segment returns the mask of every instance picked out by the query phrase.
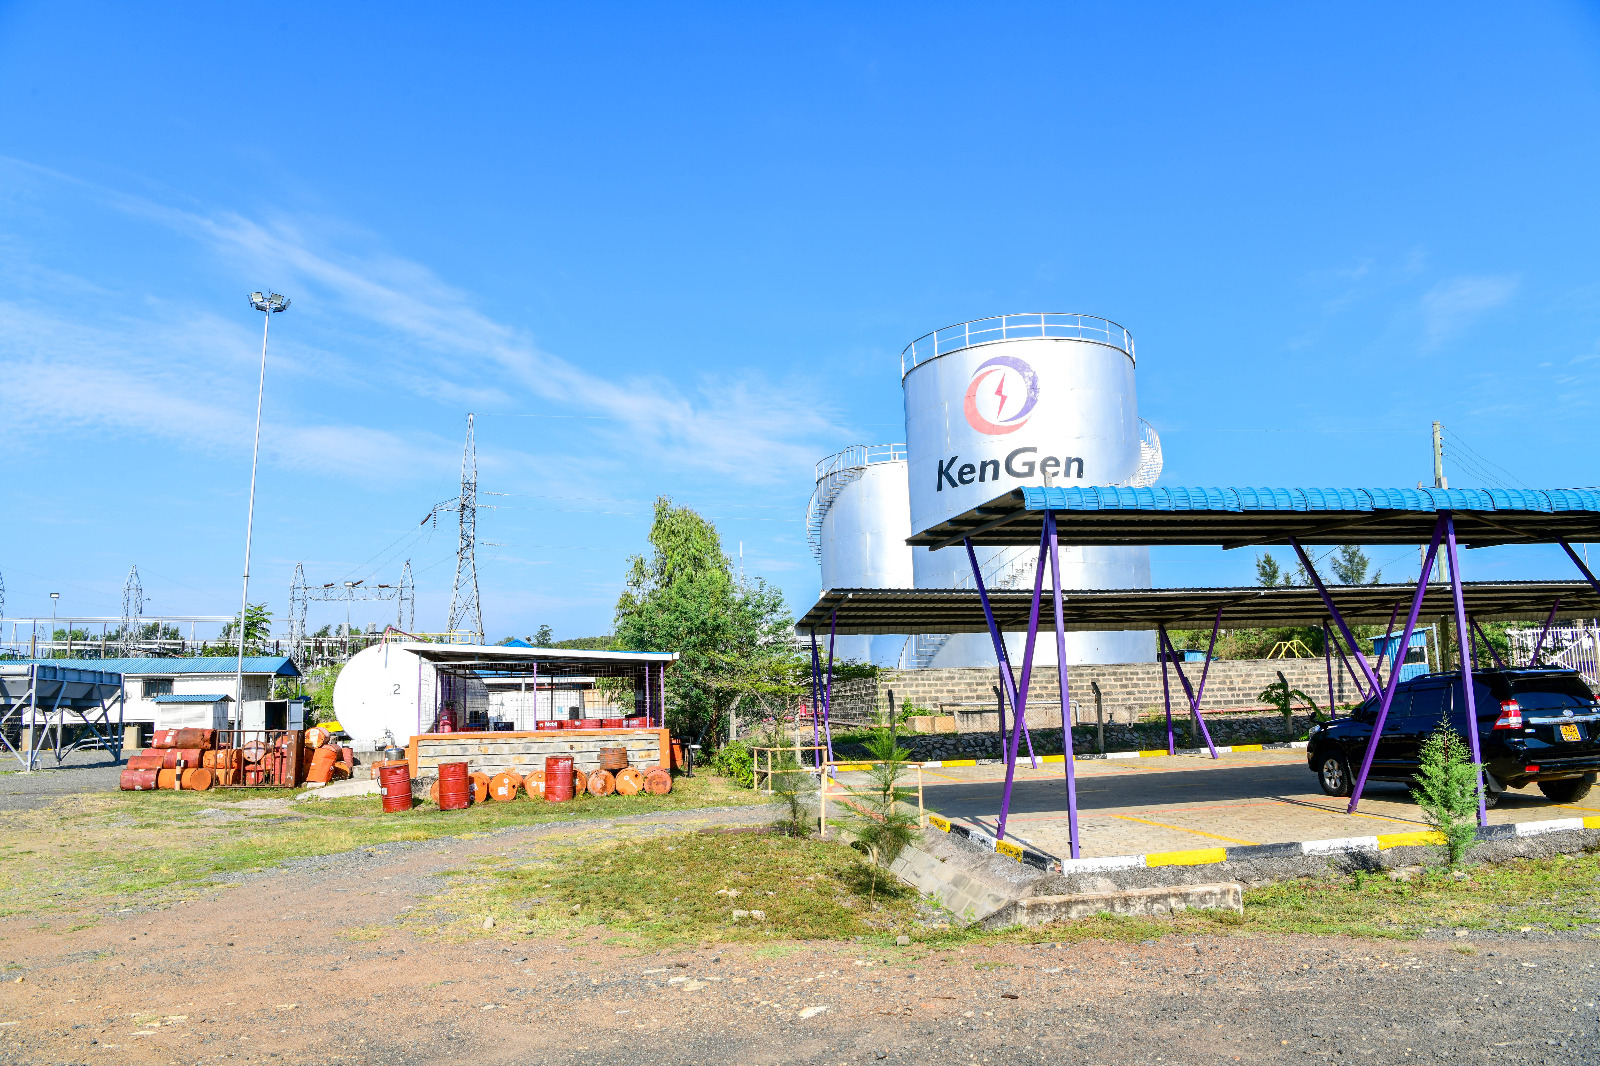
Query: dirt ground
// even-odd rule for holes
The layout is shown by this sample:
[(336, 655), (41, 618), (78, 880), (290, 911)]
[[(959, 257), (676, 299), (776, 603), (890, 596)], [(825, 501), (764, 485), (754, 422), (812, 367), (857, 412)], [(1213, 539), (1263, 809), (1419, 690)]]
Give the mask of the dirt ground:
[[(1592, 939), (1577, 934), (1455, 937), (1407, 942), (1299, 937), (1171, 936), (1135, 944), (1106, 941), (933, 949), (834, 942), (792, 942), (644, 952), (607, 943), (600, 931), (538, 938), (476, 928), (469, 935), (416, 921), (457, 872), (473, 862), (510, 856), (572, 829), (540, 827), (380, 847), (292, 863), (160, 909), (112, 909), (88, 927), (51, 926), (15, 917), (0, 924), (6, 976), (0, 987), (0, 1063), (589, 1063), (614, 1060), (655, 1063), (923, 1062), (1244, 1063), (1312, 1060), (1591, 1063), (1600, 1058), (1600, 975)], [(760, 821), (771, 812), (754, 809), (660, 814), (626, 820), (630, 831), (663, 832)]]

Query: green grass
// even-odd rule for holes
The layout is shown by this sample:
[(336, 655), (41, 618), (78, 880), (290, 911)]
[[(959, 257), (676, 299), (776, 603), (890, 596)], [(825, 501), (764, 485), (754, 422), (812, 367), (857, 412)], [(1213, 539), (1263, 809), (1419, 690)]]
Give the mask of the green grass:
[[(480, 928), (485, 917), (495, 917), (497, 931), (527, 934), (604, 930), (617, 943), (643, 945), (707, 941), (753, 941), (758, 943), (802, 939), (889, 938), (915, 929), (919, 894), (885, 873), (874, 880), (860, 854), (843, 844), (754, 832), (704, 832), (583, 847), (545, 848), (539, 861), (511, 865), (492, 859), (460, 877), (425, 919), (465, 933)], [(761, 911), (764, 917), (735, 916), (734, 911)]]
[(701, 774), (692, 779), (679, 778), (668, 796), (583, 797), (561, 804), (527, 800), (476, 805), (464, 811), (444, 812), (427, 802), (405, 814), (382, 815), (377, 797), (293, 803), (281, 811), (236, 811), (247, 817), (216, 820), (200, 815), (205, 809), (227, 810), (245, 800), (290, 799), (297, 793), (286, 790), (214, 790), (204, 793), (180, 792), (98, 793), (66, 797), (43, 809), (0, 813), (0, 915), (65, 915), (103, 907), (108, 898), (127, 906), (153, 905), (202, 890), (210, 881), (288, 861), (368, 847), (449, 836), (470, 836), (518, 826), (767, 802), (767, 798), (740, 788), (715, 775)]

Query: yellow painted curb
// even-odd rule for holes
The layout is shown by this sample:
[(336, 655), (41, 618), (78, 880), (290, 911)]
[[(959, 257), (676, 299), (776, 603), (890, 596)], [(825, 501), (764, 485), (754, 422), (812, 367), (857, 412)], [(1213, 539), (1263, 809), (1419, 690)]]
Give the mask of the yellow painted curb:
[(1377, 838), (1380, 849), (1384, 850), (1396, 847), (1405, 846), (1437, 845), (1446, 843), (1444, 834), (1434, 831), (1415, 831), (1411, 832), (1378, 835)]
[(1198, 865), (1223, 862), (1226, 858), (1226, 848), (1215, 848), (1197, 849), (1149, 854), (1145, 856), (1146, 865), (1150, 867), (1173, 865)]
[(950, 832), (951, 824), (948, 820), (940, 816), (931, 814), (927, 816), (929, 824), (946, 833)]
[(868, 763), (852, 763), (846, 764), (842, 763), (840, 764), (835, 764), (833, 768), (836, 772), (858, 772), (869, 771), (872, 765)]
[(974, 759), (970, 760), (942, 760), (942, 767), (955, 767), (976, 766), (978, 762)]
[(1245, 745), (1232, 745), (1230, 749), (1234, 752), (1259, 752), (1265, 750), (1262, 744), (1247, 744)]
[(1142, 750), (1137, 753), (1141, 757), (1146, 757), (1167, 756), (1169, 753), (1164, 749), (1154, 749), (1150, 750)]
[(1065, 755), (1048, 755), (1041, 757), (1040, 761), (1044, 763), (1065, 763)]
[(995, 849), (997, 853), (1007, 856), (1020, 863), (1023, 857), (1024, 849), (1017, 845), (1007, 841), (997, 841), (995, 844)]
[(1600, 829), (1600, 816), (1584, 816), (1583, 823), (1586, 828)]

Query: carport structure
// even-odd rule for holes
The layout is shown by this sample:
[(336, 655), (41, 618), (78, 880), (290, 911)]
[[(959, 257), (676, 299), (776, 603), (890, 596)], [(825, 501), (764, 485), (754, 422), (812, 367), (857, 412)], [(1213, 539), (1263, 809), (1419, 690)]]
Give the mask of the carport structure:
[[(1356, 810), (1401, 672), (1396, 669), (1383, 682), (1349, 630), (1349, 621), (1317, 574), (1303, 544), (1428, 544), (1399, 647), (1407, 647), (1430, 589), (1428, 579), (1442, 543), (1449, 561), (1451, 606), (1455, 617), (1468, 722), (1477, 722), (1471, 676), (1474, 633), (1469, 630), (1457, 548), (1516, 544), (1561, 544), (1593, 593), (1600, 593), (1600, 584), (1569, 543), (1600, 539), (1600, 493), (1581, 489), (1530, 490), (1166, 488), (1066, 487), (1020, 488), (911, 536), (907, 544), (935, 550), (963, 543), (974, 573), (977, 597), (1002, 666), (1007, 662), (991, 596), (984, 586), (974, 546), (1039, 546), (1034, 588), (1029, 598), (1022, 670), (1011, 692), (1013, 723), (999, 826), (1003, 836), (1036, 646), (1046, 565), (1050, 566), (1064, 738), (1070, 736), (1065, 638), (1067, 615), (1060, 579), (1059, 545), (1215, 545), (1227, 548), (1288, 544), (1310, 578), (1327, 617), (1339, 628), (1369, 692), (1382, 693), (1374, 730), (1354, 784), (1349, 810)], [(1071, 856), (1079, 857), (1075, 773), (1070, 744), (1064, 744)], [(1481, 762), (1476, 728), (1467, 731), (1474, 762)], [(1213, 640), (1226, 604), (1218, 603), (1212, 618)], [(1479, 778), (1479, 822), (1488, 823)], [(1190, 705), (1197, 711), (1200, 692), (1193, 692)], [(1083, 623), (1080, 628), (1107, 628), (1104, 623)]]

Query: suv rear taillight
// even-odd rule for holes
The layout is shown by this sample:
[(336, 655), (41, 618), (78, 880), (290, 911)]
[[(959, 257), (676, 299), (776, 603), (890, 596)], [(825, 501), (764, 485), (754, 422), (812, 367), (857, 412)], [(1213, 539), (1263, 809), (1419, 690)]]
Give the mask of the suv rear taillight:
[(1494, 730), (1519, 730), (1523, 728), (1523, 720), (1520, 706), (1515, 699), (1500, 702), (1500, 715), (1493, 725)]

